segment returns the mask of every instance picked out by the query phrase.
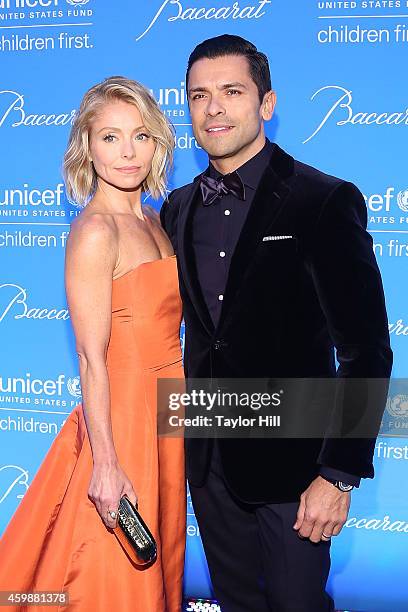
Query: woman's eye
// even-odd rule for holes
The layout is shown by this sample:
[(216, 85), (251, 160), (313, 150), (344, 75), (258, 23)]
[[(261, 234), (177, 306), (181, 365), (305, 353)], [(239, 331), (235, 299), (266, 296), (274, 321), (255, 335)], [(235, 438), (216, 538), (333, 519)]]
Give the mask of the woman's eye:
[(102, 139), (106, 142), (113, 142), (115, 138), (115, 136), (111, 134), (108, 134)]
[(136, 136), (136, 138), (139, 140), (146, 140), (150, 138), (150, 135), (145, 133), (141, 133)]

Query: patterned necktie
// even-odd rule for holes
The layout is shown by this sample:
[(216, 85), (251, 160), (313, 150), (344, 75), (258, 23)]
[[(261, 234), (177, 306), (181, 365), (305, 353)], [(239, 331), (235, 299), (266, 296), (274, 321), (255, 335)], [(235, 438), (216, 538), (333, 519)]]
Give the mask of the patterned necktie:
[(239, 199), (245, 200), (245, 187), (238, 173), (236, 171), (222, 176), (217, 179), (204, 175), (201, 177), (200, 186), (202, 195), (203, 203), (206, 206), (213, 204), (216, 200), (230, 193)]

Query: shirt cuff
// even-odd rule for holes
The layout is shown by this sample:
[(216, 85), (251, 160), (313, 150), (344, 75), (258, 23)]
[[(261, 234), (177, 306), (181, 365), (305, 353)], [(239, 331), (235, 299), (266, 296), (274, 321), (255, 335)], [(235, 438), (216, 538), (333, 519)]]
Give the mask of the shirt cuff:
[(323, 477), (325, 477), (343, 482), (347, 485), (352, 485), (356, 487), (359, 487), (361, 480), (361, 478), (357, 476), (326, 466), (321, 466), (319, 470), (319, 474)]

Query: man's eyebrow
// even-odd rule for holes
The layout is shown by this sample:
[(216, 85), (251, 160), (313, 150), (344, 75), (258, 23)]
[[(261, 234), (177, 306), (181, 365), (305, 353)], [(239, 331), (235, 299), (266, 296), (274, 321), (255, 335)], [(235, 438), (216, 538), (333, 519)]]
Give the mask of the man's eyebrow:
[(224, 90), (224, 89), (228, 89), (236, 87), (240, 87), (246, 89), (246, 87), (243, 83), (239, 82), (233, 82), (231, 83), (227, 83), (220, 86), (217, 88)]
[(208, 89), (204, 87), (194, 87), (189, 89), (188, 92), (189, 96), (191, 93), (200, 92), (204, 92), (208, 91)]
[[(218, 86), (216, 87), (220, 90), (230, 89), (231, 88), (238, 87), (246, 89), (246, 87), (243, 83), (239, 82), (234, 82), (230, 83), (226, 83)], [(202, 86), (198, 86), (198, 87), (191, 88), (187, 91), (189, 95), (196, 92), (206, 92), (210, 91), (206, 87)]]

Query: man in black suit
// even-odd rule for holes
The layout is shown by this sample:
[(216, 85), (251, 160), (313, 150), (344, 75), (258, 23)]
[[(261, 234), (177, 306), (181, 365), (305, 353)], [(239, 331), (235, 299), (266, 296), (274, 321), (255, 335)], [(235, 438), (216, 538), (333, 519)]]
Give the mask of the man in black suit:
[[(372, 239), (366, 231), (366, 209), (362, 195), (355, 186), (297, 161), (265, 137), (264, 122), (272, 118), (276, 98), (271, 86), (268, 59), (254, 45), (237, 36), (225, 35), (207, 40), (196, 47), (189, 58), (186, 81), (194, 135), (209, 157), (209, 168), (191, 183), (172, 192), (161, 209), (161, 220), (177, 254), (186, 328), (185, 373), (189, 378), (299, 378), (386, 379), (390, 374), (392, 359), (381, 278), (372, 249)], [(215, 594), (225, 612), (332, 612), (334, 603), (325, 590), (330, 564), (330, 538), (338, 535), (347, 517), (351, 490), (363, 478), (372, 478), (374, 438), (307, 437), (295, 439), (186, 439), (187, 471), (192, 500), (201, 533)], [(339, 365), (336, 374), (335, 351)]]

